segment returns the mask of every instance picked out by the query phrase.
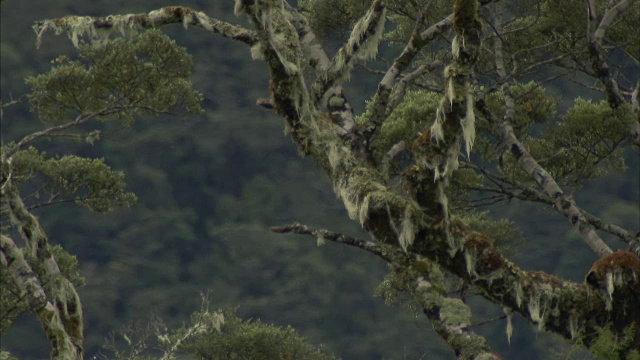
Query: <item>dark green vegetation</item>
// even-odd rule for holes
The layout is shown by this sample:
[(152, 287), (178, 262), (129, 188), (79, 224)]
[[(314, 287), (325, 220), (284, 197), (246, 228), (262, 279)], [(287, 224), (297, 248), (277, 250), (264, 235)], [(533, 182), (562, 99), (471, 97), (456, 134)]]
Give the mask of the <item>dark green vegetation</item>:
[[(24, 103), (5, 108), (2, 123), (3, 147), (31, 132), (69, 121), (82, 112), (111, 111), (62, 138), (48, 136), (16, 156), (14, 176), (31, 211), (39, 217), (51, 243), (63, 246), (51, 249), (63, 274), (77, 287), (84, 309), (85, 354), (94, 355), (110, 332), (118, 332), (128, 321), (144, 319), (153, 311), (181, 335), (180, 325), (201, 307), (199, 292), (210, 290), (213, 308), (237, 308), (241, 319), (258, 319), (281, 327), (244, 322), (226, 310), (222, 330), (229, 330), (225, 339), (211, 329), (187, 348), (197, 354), (220, 354), (232, 347), (251, 353), (252, 347), (233, 344), (252, 343), (271, 350), (277, 340), (301, 351), (316, 352), (285, 327), (290, 325), (306, 338), (347, 359), (445, 357), (451, 354), (433, 333), (419, 306), (391, 276), (379, 292), (396, 295), (414, 309), (389, 308), (371, 294), (388, 271), (382, 261), (361, 251), (332, 244), (318, 249), (314, 240), (271, 234), (267, 227), (297, 221), (365, 237), (357, 224), (351, 223), (326, 178), (311, 161), (299, 158), (290, 140), (282, 135), (282, 118), (255, 105), (255, 99), (269, 97), (266, 65), (251, 61), (248, 47), (197, 29), (182, 30), (179, 25), (162, 28), (193, 54), (193, 88), (204, 94), (203, 113), (188, 115), (183, 110), (198, 110), (199, 94), (192, 92), (186, 78), (191, 70), (190, 58), (155, 32), (145, 32), (146, 42), (129, 35), (138, 48), (121, 40), (98, 50), (88, 47), (80, 59), (65, 39), (45, 35), (39, 52), (34, 50), (34, 38), (26, 35), (33, 21), (71, 14), (105, 15), (148, 11), (164, 4), (151, 2), (124, 6), (111, 2), (37, 4), (9, 1), (2, 4), (2, 104), (33, 89), (32, 108), (44, 124), (38, 124)], [(544, 89), (529, 81), (554, 76), (543, 71), (535, 75), (523, 74), (521, 84), (486, 91), (486, 107), (498, 118), (505, 116), (505, 93), (515, 98), (514, 132), (567, 193), (576, 190), (577, 203), (604, 219), (635, 233), (638, 225), (638, 159), (628, 143), (626, 130), (601, 96), (567, 81), (546, 83)], [(464, 166), (451, 178), (455, 187), (447, 189), (452, 209), (474, 229), (495, 236), (499, 246), (510, 250), (518, 264), (580, 282), (596, 257), (580, 240), (578, 232), (546, 203), (540, 206), (515, 199), (535, 200), (534, 196), (498, 180), (494, 199), (473, 191), (486, 185), (491, 176)], [(416, 132), (424, 132), (433, 121), (442, 96), (442, 66), (416, 88), (407, 89), (405, 101), (396, 107), (373, 139), (373, 158), (382, 163), (387, 150), (401, 140), (412, 146)], [(9, 321), (26, 310), (25, 298), (14, 297), (15, 291), (3, 291), (2, 346), (22, 358), (44, 358), (51, 348), (31, 314), (18, 318), (9, 330)], [(504, 319), (473, 328), (506, 358), (549, 357), (549, 349), (566, 350), (562, 342), (539, 334), (515, 315), (511, 345), (507, 344)], [(535, 189), (536, 184), (498, 144), (486, 120), (478, 111), (476, 147), (483, 159), (500, 165), (499, 173)], [(349, 28), (369, 8), (360, 2), (337, 2), (351, 11), (310, 17), (318, 35), (348, 38)], [(358, 115), (365, 110), (364, 100), (374, 94), (379, 77), (357, 67), (346, 92)], [(387, 12), (396, 27), (381, 55), (392, 60), (413, 30), (413, 22), (403, 18), (400, 3), (392, 2)], [(472, 305), (475, 324), (503, 315), (503, 310), (468, 291), (463, 294)], [(233, 4), (224, 2), (180, 3), (232, 23), (244, 22), (231, 15)], [(468, 210), (500, 200), (491, 209), (498, 215), (508, 215), (524, 231), (527, 241), (514, 244), (519, 235), (507, 222), (496, 223)], [(522, 44), (535, 44), (566, 33), (553, 27), (560, 21), (545, 18)], [(611, 354), (611, 343), (628, 343), (630, 338), (616, 338), (610, 330), (602, 329), (603, 336), (593, 344), (596, 354)], [(452, 12), (450, 2), (437, 2), (424, 17), (430, 25)], [(384, 178), (398, 188), (402, 166), (392, 162)], [(424, 54), (428, 62), (451, 50), (445, 41)], [(477, 72), (488, 76), (494, 67), (489, 58), (481, 58)], [(603, 234), (613, 248), (625, 248), (625, 243)], [(73, 201), (99, 212), (121, 207), (101, 215), (74, 206)], [(558, 46), (576, 45), (578, 38), (557, 40)], [(315, 10), (344, 10), (327, 2)], [(363, 125), (373, 108), (372, 104), (357, 121)], [(613, 34), (622, 38), (626, 25), (623, 21)], [(637, 64), (622, 68), (637, 78)], [(3, 273), (3, 290), (14, 286)], [(403, 292), (389, 292), (388, 284), (396, 284)], [(450, 289), (467, 288), (453, 280)], [(386, 70), (385, 62), (368, 64)], [(507, 26), (517, 28), (527, 17)], [(513, 53), (523, 47), (512, 41)], [(61, 97), (50, 92), (62, 86)], [(318, 29), (330, 19), (337, 23)], [(111, 68), (100, 73), (101, 63)], [(21, 78), (31, 76), (26, 87)], [(494, 51), (489, 39), (484, 46)], [(69, 253), (77, 256), (79, 267)]]

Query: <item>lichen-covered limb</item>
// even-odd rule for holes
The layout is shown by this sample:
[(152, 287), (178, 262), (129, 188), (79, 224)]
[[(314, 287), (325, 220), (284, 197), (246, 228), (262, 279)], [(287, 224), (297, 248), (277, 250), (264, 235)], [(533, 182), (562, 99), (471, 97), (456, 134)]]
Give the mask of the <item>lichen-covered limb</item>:
[(277, 233), (290, 233), (302, 235), (309, 235), (314, 236), (323, 240), (327, 240), (360, 248), (373, 254), (381, 258), (386, 261), (393, 261), (392, 252), (397, 257), (397, 250), (392, 248), (385, 250), (379, 245), (373, 242), (360, 239), (335, 232), (323, 229), (312, 227), (298, 223), (293, 223), (293, 224), (271, 227), (270, 231)]
[[(8, 236), (2, 236), (2, 246), (4, 257), (9, 267), (14, 264), (24, 270), (30, 269), (37, 270), (25, 273), (26, 278), (13, 280), (30, 280), (29, 287), (24, 288), (34, 306), (30, 309), (35, 313), (52, 346), (51, 359), (77, 360), (83, 358), (83, 324), (82, 309), (79, 297), (73, 285), (61, 272), (53, 255), (46, 235), (37, 218), (28, 211), (23, 203), (18, 191), (10, 182), (2, 192), (3, 203), (2, 207), (6, 206), (10, 213), (12, 225), (16, 227), (27, 245), (26, 251), (36, 264), (20, 263), (20, 259), (17, 255), (18, 250)], [(43, 293), (42, 283), (47, 283), (47, 291)], [(38, 278), (31, 277), (27, 274), (32, 274)], [(13, 259), (12, 265), (8, 262)]]
[[(285, 4), (286, 9), (290, 12), (291, 16), (294, 20), (292, 23), (299, 35), (302, 48), (306, 61), (315, 71), (316, 77), (323, 77), (330, 65), (331, 61), (326, 52), (312, 30), (307, 18), (286, 3)], [(333, 119), (338, 119), (339, 133), (344, 136), (353, 132), (356, 130), (356, 124), (352, 108), (344, 93), (341, 83), (337, 83), (330, 88), (326, 90), (318, 109), (331, 113)]]
[(417, 18), (414, 31), (410, 39), (400, 55), (395, 58), (391, 66), (386, 72), (383, 78), (380, 82), (373, 98), (372, 114), (368, 121), (368, 127), (363, 131), (364, 135), (367, 140), (374, 136), (380, 126), (390, 112), (388, 108), (389, 98), (398, 77), (404, 71), (408, 68), (418, 52), (434, 38), (438, 35), (449, 29), (453, 23), (453, 15), (451, 15), (421, 32), (418, 30), (423, 18)]
[(295, 223), (288, 225), (273, 227), (269, 230), (278, 233), (290, 233), (314, 236), (321, 239), (357, 247), (378, 256), (390, 264), (396, 274), (392, 286), (401, 291), (409, 293), (414, 301), (419, 305), (432, 324), (436, 333), (446, 341), (459, 359), (501, 359), (490, 347), (485, 338), (471, 331), (471, 309), (459, 299), (447, 297), (441, 271), (436, 264), (428, 260), (400, 250), (396, 248), (382, 245), (331, 231)]
[[(598, 235), (592, 225), (588, 223), (572, 198), (566, 196), (555, 180), (536, 160), (526, 149), (515, 135), (511, 126), (516, 115), (514, 100), (509, 91), (508, 84), (504, 83), (502, 89), (504, 94), (505, 116), (501, 122), (489, 113), (486, 108), (481, 106), (480, 110), (490, 122), (495, 133), (502, 141), (510, 151), (522, 169), (543, 189), (544, 193), (552, 199), (556, 208), (567, 218), (580, 234), (582, 238), (597, 255), (601, 257), (613, 252), (609, 247)], [(502, 41), (499, 35), (494, 38), (494, 52), (496, 68), (499, 77), (504, 81), (507, 77), (504, 62)]]
[(124, 34), (131, 31), (154, 28), (169, 24), (182, 24), (186, 26), (198, 26), (208, 31), (219, 34), (225, 37), (245, 43), (252, 46), (258, 42), (258, 38), (254, 31), (245, 28), (212, 18), (201, 12), (193, 10), (187, 7), (177, 6), (168, 6), (147, 13), (120, 15), (112, 15), (105, 17), (91, 17), (69, 16), (55, 19), (39, 21), (32, 27), (38, 36), (38, 43), (45, 32), (51, 31), (56, 33), (67, 32), (77, 45), (78, 35), (86, 34), (95, 39), (101, 35), (96, 30), (118, 31)]
[[(627, 10), (633, 1), (631, 0), (622, 0), (603, 14), (598, 25), (598, 16), (595, 5), (593, 0), (588, 0), (588, 22), (589, 26), (588, 43), (589, 54), (591, 58), (592, 68), (597, 79), (603, 83), (607, 97), (607, 101), (613, 109), (628, 108), (633, 112), (638, 114), (637, 106), (635, 110), (633, 104), (629, 104), (622, 93), (607, 60), (608, 55), (603, 48), (603, 42), (606, 32), (615, 22), (616, 18)], [(629, 124), (629, 133), (631, 142), (637, 146), (640, 146), (640, 119), (637, 115)]]
[(346, 44), (342, 46), (332, 60), (324, 75), (317, 78), (312, 87), (312, 100), (317, 104), (325, 95), (326, 91), (335, 85), (340, 83), (349, 76), (354, 64), (357, 59), (368, 59), (374, 57), (377, 53), (378, 42), (382, 36), (385, 20), (386, 8), (382, 0), (374, 0), (366, 14), (357, 22)]
[(42, 286), (36, 275), (26, 261), (22, 252), (11, 238), (3, 234), (0, 234), (0, 264), (8, 270), (12, 279), (20, 290), (27, 295), (27, 299), (31, 309), (38, 309), (46, 305), (47, 298)]
[[(441, 221), (442, 213), (433, 205), (436, 194), (433, 173), (425, 169), (413, 171), (407, 176), (414, 176), (413, 187), (407, 194), (399, 194), (386, 186), (382, 174), (371, 165), (363, 149), (362, 140), (356, 136), (349, 138), (340, 137), (333, 129), (332, 124), (322, 120), (317, 108), (310, 107), (308, 94), (303, 76), (286, 72), (280, 56), (268, 44), (262, 51), (270, 72), (270, 89), (275, 109), (292, 128), (292, 140), (320, 165), (324, 168), (353, 220), (358, 221), (376, 241), (398, 248), (403, 241), (407, 251), (425, 257), (479, 289), (487, 299), (520, 314), (529, 321), (569, 339), (579, 335), (586, 346), (594, 342), (597, 327), (605, 326), (615, 319), (615, 330), (618, 335), (633, 320), (623, 316), (626, 306), (637, 306), (635, 297), (623, 296), (608, 310), (606, 306), (607, 294), (590, 295), (586, 285), (561, 280), (551, 275), (523, 270), (497, 252), (490, 238), (473, 232), (452, 218), (449, 235), (443, 228)], [(239, 9), (247, 14), (258, 30), (264, 29), (264, 21), (270, 21), (270, 16), (280, 17), (283, 7), (280, 1), (253, 2), (249, 5), (239, 0)], [(295, 28), (284, 23), (282, 30), (285, 37), (298, 37)], [(460, 116), (466, 109), (457, 107), (451, 118), (458, 130)], [(468, 62), (468, 51), (474, 49), (466, 48), (458, 54)], [(457, 245), (454, 252), (449, 238), (454, 238)], [(291, 52), (297, 55), (298, 49)]]
[(394, 90), (391, 95), (385, 110), (385, 118), (389, 116), (397, 106), (401, 103), (404, 98), (406, 91), (407, 86), (413, 83), (415, 79), (426, 73), (431, 72), (440, 67), (444, 63), (440, 60), (436, 60), (427, 65), (421, 65), (415, 70), (401, 78), (399, 82), (396, 85)]

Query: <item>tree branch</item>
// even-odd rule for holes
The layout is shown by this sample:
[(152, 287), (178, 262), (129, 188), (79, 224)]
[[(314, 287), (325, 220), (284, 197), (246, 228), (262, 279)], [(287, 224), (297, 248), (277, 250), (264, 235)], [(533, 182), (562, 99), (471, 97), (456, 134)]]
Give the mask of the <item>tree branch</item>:
[[(317, 78), (325, 76), (326, 72), (329, 67), (331, 62), (320, 42), (315, 36), (307, 19), (301, 14), (293, 8), (286, 2), (285, 6), (294, 20), (292, 23), (299, 35), (301, 46), (310, 66), (314, 69)], [(336, 121), (339, 128), (338, 133), (343, 136), (353, 133), (357, 128), (352, 107), (345, 95), (341, 84), (337, 83), (326, 90), (319, 109), (330, 113), (333, 120)]]
[(353, 246), (374, 254), (389, 263), (396, 274), (396, 281), (390, 285), (396, 287), (401, 291), (409, 293), (414, 301), (416, 301), (431, 322), (436, 332), (447, 342), (459, 359), (479, 359), (496, 360), (501, 359), (489, 346), (485, 338), (471, 331), (471, 309), (459, 299), (447, 297), (441, 272), (436, 264), (412, 254), (408, 254), (397, 249), (327, 230), (295, 223), (288, 225), (273, 227), (269, 230), (278, 233), (290, 233), (315, 236), (322, 239)]
[[(615, 19), (625, 11), (631, 4), (632, 0), (622, 0), (610, 9), (603, 15), (597, 28), (595, 26), (597, 20), (597, 16), (593, 0), (588, 0), (588, 47), (594, 73), (594, 76), (601, 81), (604, 85), (608, 101), (612, 109), (616, 110), (622, 108), (630, 107), (632, 112), (638, 113), (634, 109), (633, 104), (629, 105), (625, 99), (614, 76), (611, 72), (605, 51), (603, 48), (603, 42), (606, 31), (614, 24)], [(629, 127), (629, 133), (631, 142), (637, 146), (640, 146), (640, 119), (636, 118), (630, 120)]]
[[(410, 65), (417, 53), (435, 37), (449, 29), (453, 23), (453, 14), (420, 33), (418, 28), (423, 20), (421, 16), (416, 22), (412, 36), (400, 55), (394, 61), (391, 67), (389, 68), (380, 82), (373, 98), (372, 112), (368, 121), (368, 125), (363, 134), (368, 142), (377, 132), (380, 126), (391, 111), (388, 110), (388, 101), (398, 76)], [(426, 68), (421, 67), (421, 69), (432, 71), (435, 67), (430, 66)]]
[(377, 52), (378, 42), (381, 38), (384, 27), (386, 9), (382, 0), (374, 0), (366, 14), (356, 23), (350, 36), (348, 41), (339, 49), (326, 70), (325, 74), (319, 76), (314, 83), (311, 89), (312, 99), (315, 104), (319, 103), (328, 89), (341, 82), (348, 77), (353, 67), (355, 60), (360, 59), (368, 59), (374, 56)]
[[(588, 224), (572, 198), (567, 197), (553, 178), (524, 147), (514, 133), (511, 124), (514, 120), (516, 115), (514, 100), (510, 93), (508, 83), (503, 83), (502, 88), (504, 96), (504, 103), (506, 110), (504, 120), (501, 122), (493, 116), (485, 106), (483, 100), (479, 101), (476, 105), (483, 114), (492, 125), (492, 132), (501, 139), (510, 151), (522, 169), (542, 188), (546, 195), (553, 199), (555, 207), (570, 220), (583, 239), (596, 254), (601, 257), (613, 252), (597, 234), (592, 226)], [(504, 63), (502, 39), (497, 35), (494, 40), (494, 50), (496, 71), (501, 80), (506, 80), (507, 74)], [(500, 21), (498, 16), (496, 22)]]
[(201, 27), (207, 31), (219, 34), (224, 37), (245, 43), (252, 46), (258, 43), (258, 38), (254, 31), (209, 17), (205, 13), (193, 10), (187, 7), (177, 6), (168, 6), (147, 13), (120, 15), (113, 15), (105, 17), (90, 17), (68, 16), (56, 19), (39, 21), (34, 24), (33, 28), (37, 35), (39, 45), (44, 32), (54, 32), (58, 34), (65, 31), (77, 45), (77, 37), (86, 34), (93, 38), (101, 37), (95, 30), (114, 30), (125, 34), (132, 31), (155, 28), (169, 24), (183, 24), (186, 28), (188, 25)]
[[(83, 356), (83, 320), (81, 303), (75, 288), (67, 278), (62, 274), (54, 257), (46, 235), (37, 218), (29, 213), (21, 199), (18, 190), (10, 184), (2, 191), (3, 200), (2, 206), (7, 206), (10, 211), (12, 223), (17, 227), (19, 232), (26, 242), (29, 254), (35, 258), (42, 273), (35, 274), (23, 257), (18, 256), (19, 251), (15, 244), (9, 237), (2, 235), (2, 244), (3, 262), (8, 267), (15, 266), (13, 272), (21, 270), (26, 272), (14, 275), (14, 280), (19, 287), (27, 292), (32, 309), (43, 327), (52, 346), (51, 359), (76, 359), (81, 360)], [(42, 288), (43, 278), (47, 278), (49, 295)]]

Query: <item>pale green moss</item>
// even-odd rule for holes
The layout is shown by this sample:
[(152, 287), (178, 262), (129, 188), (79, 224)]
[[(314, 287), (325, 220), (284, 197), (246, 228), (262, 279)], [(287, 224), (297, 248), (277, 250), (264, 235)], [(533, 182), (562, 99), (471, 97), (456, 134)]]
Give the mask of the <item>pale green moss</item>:
[(451, 298), (444, 298), (440, 310), (440, 318), (447, 327), (458, 328), (463, 328), (469, 326), (471, 323), (471, 309), (459, 299)]

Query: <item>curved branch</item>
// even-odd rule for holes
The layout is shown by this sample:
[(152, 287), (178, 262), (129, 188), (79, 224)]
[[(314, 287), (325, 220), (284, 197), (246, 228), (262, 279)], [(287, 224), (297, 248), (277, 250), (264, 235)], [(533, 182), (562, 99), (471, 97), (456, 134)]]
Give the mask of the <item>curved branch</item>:
[(219, 34), (224, 37), (245, 43), (253, 47), (258, 41), (258, 37), (254, 31), (209, 17), (205, 13), (193, 10), (187, 7), (179, 6), (168, 6), (147, 13), (120, 15), (113, 15), (105, 17), (91, 17), (69, 16), (55, 19), (38, 21), (34, 24), (33, 28), (37, 35), (39, 45), (42, 35), (46, 32), (54, 32), (58, 34), (65, 32), (76, 37), (85, 33), (92, 37), (100, 37), (96, 30), (115, 30), (124, 34), (132, 30), (156, 28), (168, 24), (181, 24), (201, 27), (207, 31)]
[(394, 270), (404, 281), (396, 285), (402, 291), (407, 291), (422, 308), (424, 313), (431, 322), (435, 330), (449, 345), (459, 359), (478, 359), (495, 360), (502, 359), (489, 346), (485, 338), (471, 331), (471, 311), (468, 306), (458, 299), (448, 297), (437, 265), (430, 261), (412, 254), (408, 254), (397, 249), (327, 230), (295, 223), (287, 225), (269, 228), (275, 233), (290, 233), (315, 236), (322, 239), (353, 246), (374, 254), (389, 263)]

